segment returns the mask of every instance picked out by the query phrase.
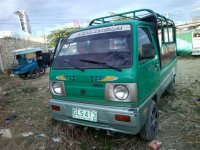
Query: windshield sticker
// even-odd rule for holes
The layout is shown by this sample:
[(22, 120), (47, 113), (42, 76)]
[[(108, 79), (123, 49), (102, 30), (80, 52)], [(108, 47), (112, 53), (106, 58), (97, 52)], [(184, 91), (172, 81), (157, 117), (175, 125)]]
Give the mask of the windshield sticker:
[(118, 77), (112, 76), (106, 76), (101, 80), (98, 81), (103, 82), (114, 81), (118, 79)]
[(70, 39), (79, 37), (84, 36), (98, 34), (111, 32), (126, 31), (131, 30), (131, 29), (130, 25), (115, 25), (117, 26), (112, 26), (99, 28), (91, 29), (78, 32), (72, 34), (69, 38)]
[(57, 76), (56, 79), (63, 81), (68, 80), (63, 76), (65, 75), (60, 75), (62, 76)]

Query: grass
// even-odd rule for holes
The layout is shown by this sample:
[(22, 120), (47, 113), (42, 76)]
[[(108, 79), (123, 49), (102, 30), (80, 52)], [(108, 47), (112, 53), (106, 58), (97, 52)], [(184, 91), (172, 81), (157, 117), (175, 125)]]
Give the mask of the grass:
[(21, 91), (24, 93), (33, 93), (37, 91), (38, 89), (35, 87), (25, 87), (24, 89), (23, 87)]
[(200, 106), (195, 106), (194, 109), (194, 111), (200, 114)]
[[(146, 149), (147, 142), (142, 140), (137, 136), (116, 133), (112, 136), (108, 136), (104, 130), (96, 130), (92, 128), (85, 129), (84, 127), (80, 126), (72, 127), (68, 124), (57, 122), (52, 122), (51, 118), (50, 110), (48, 106), (50, 95), (48, 87), (48, 76), (34, 80), (22, 80), (16, 77), (8, 79), (7, 75), (1, 76), (0, 74), (0, 85), (3, 87), (4, 91), (8, 91), (9, 94), (4, 96), (6, 100), (1, 102), (6, 106), (3, 112), (0, 108), (0, 115), (12, 115), (14, 111), (19, 116), (16, 120), (8, 123), (0, 122), (0, 128), (15, 128), (19, 132), (24, 132), (31, 131), (35, 135), (43, 133), (48, 136), (42, 140), (36, 140), (34, 136), (31, 138), (25, 138), (17, 143), (18, 149), (39, 149), (39, 147), (44, 145), (46, 149), (58, 149), (62, 150), (81, 149), (85, 150), (92, 149), (101, 149), (105, 150), (116, 149), (124, 149), (141, 150)], [(184, 69), (179, 69), (177, 88), (175, 95), (170, 96), (164, 95), (161, 99), (161, 108), (159, 105), (160, 115), (159, 121), (161, 127), (158, 134), (157, 139), (162, 142), (161, 149), (187, 149), (198, 150), (200, 146), (199, 137), (200, 139), (200, 107), (193, 104), (193, 101), (199, 94), (198, 88), (200, 88), (199, 84), (194, 84), (197, 86), (191, 86), (195, 80), (190, 80), (190, 73), (193, 75), (192, 71), (186, 71), (190, 70), (196, 71), (199, 67), (192, 67), (196, 64), (197, 66), (200, 63), (188, 63), (188, 59), (180, 60), (179, 68), (184, 65)], [(15, 149), (15, 145), (3, 143), (0, 138), (0, 144), (1, 148), (5, 146), (8, 149)], [(60, 143), (52, 142), (52, 137), (62, 137), (62, 142)], [(193, 79), (198, 79), (199, 75), (197, 74)], [(187, 64), (192, 65), (187, 68)], [(22, 146), (25, 145), (25, 148)]]

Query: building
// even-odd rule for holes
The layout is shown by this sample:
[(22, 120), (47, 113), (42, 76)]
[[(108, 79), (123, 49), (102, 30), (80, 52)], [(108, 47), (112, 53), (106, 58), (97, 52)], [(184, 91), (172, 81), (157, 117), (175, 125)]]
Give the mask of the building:
[(12, 37), (16, 36), (16, 33), (11, 31), (0, 31), (0, 38), (8, 37)]

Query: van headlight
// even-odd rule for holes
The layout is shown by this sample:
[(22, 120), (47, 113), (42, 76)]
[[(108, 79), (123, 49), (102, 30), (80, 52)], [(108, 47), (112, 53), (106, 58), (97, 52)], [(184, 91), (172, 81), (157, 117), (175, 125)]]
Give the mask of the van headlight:
[(50, 81), (50, 89), (52, 94), (54, 95), (65, 96), (66, 94), (64, 86), (64, 83), (61, 81)]
[(116, 85), (114, 88), (114, 94), (116, 98), (120, 100), (124, 100), (128, 98), (129, 92), (126, 86), (122, 85)]
[(56, 82), (54, 83), (53, 83), (52, 87), (53, 91), (57, 94), (61, 94), (62, 92), (61, 84), (57, 82)]
[(106, 83), (105, 90), (105, 99), (110, 101), (125, 102), (134, 102), (138, 101), (138, 90), (137, 83)]

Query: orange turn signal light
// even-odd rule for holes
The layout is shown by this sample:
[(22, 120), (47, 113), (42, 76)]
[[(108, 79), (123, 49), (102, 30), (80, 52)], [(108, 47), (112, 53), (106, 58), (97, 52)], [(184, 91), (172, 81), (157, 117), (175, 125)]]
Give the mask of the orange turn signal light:
[(115, 120), (125, 122), (131, 122), (131, 120), (130, 116), (120, 115), (115, 115)]

